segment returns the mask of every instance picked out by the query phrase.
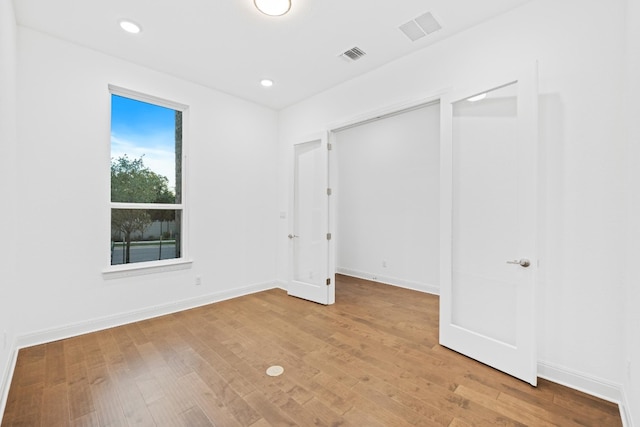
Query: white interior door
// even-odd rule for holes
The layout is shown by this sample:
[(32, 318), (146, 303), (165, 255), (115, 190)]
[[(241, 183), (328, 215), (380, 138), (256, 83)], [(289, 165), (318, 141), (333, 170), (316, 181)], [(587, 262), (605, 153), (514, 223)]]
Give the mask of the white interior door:
[(537, 194), (537, 90), (535, 69), (527, 73), (505, 76), (500, 80), (454, 96), (444, 107), (450, 120), (445, 133), (442, 159), (442, 203), (440, 331), (441, 344), (534, 385), (537, 381), (535, 334), (535, 276), (537, 268), (536, 240)]
[(288, 236), (290, 241), (291, 267), (288, 294), (326, 305), (335, 303), (335, 274), (330, 267), (331, 236), (329, 226), (329, 181), (328, 144), (326, 134), (317, 139), (294, 145), (293, 213), (292, 218), (292, 231)]

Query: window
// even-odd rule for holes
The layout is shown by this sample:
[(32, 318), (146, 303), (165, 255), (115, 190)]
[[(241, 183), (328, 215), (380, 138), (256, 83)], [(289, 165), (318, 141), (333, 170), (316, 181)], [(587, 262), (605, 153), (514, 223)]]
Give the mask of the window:
[(119, 89), (110, 87), (111, 93), (111, 223), (110, 262), (111, 266), (138, 263), (166, 264), (168, 260), (184, 258), (184, 208), (183, 179), (184, 173), (182, 148), (183, 144), (182, 126), (184, 106)]

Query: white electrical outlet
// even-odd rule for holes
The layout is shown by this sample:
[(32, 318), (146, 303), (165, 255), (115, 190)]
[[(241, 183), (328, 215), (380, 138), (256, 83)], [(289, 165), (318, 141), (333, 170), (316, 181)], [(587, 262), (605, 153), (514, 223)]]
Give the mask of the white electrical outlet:
[(195, 285), (198, 286), (202, 284), (202, 280), (201, 276), (196, 276), (195, 279)]
[(383, 268), (387, 268), (387, 260), (382, 260), (382, 266)]

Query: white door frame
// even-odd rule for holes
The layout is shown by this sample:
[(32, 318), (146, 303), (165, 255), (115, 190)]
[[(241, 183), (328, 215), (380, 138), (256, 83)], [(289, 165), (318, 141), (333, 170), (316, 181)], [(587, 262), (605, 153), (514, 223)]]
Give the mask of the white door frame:
[[(332, 147), (336, 148), (336, 133), (340, 131), (404, 113), (425, 107), (432, 104), (438, 103), (442, 104), (442, 97), (451, 91), (447, 89), (434, 92), (430, 95), (417, 98), (394, 104), (362, 114), (355, 116), (348, 120), (333, 123), (328, 126), (328, 142)], [(336, 230), (338, 229), (337, 224), (340, 219), (337, 215), (337, 204), (335, 196), (339, 191), (337, 179), (337, 161), (335, 158), (336, 153), (340, 148), (329, 150), (329, 183), (334, 195), (329, 200), (329, 221), (333, 237), (330, 243), (331, 247), (331, 256), (329, 261), (330, 271), (335, 279), (337, 250), (336, 249), (336, 242), (340, 237)]]

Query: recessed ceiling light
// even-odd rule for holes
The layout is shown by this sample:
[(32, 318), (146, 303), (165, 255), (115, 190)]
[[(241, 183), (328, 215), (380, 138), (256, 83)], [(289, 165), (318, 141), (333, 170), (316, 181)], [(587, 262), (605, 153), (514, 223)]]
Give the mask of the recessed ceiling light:
[(476, 102), (484, 99), (488, 95), (485, 93), (484, 93), (468, 98), (468, 101), (472, 102)]
[(286, 14), (290, 10), (291, 6), (291, 0), (254, 0), (254, 3), (257, 9), (263, 13), (270, 16), (280, 16)]
[(130, 33), (135, 34), (140, 33), (141, 30), (140, 26), (135, 23), (131, 21), (126, 20), (122, 20), (121, 22), (120, 20), (120, 27), (124, 30)]
[(260, 84), (264, 87), (269, 87), (273, 86), (274, 82), (272, 80), (268, 79), (264, 79), (260, 81)]

